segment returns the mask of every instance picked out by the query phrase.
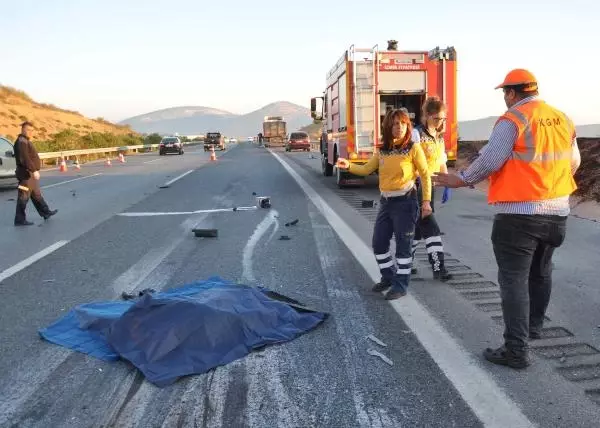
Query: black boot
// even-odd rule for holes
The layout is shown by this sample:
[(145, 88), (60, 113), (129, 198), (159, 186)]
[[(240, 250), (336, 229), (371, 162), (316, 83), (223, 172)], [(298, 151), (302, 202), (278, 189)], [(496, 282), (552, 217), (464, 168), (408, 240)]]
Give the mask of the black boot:
[(382, 278), (380, 282), (376, 284), (372, 287), (372, 291), (375, 292), (379, 292), (379, 293), (384, 291), (391, 287), (391, 281), (386, 279)]
[(430, 264), (431, 264), (433, 271), (433, 276), (435, 280), (440, 280), (444, 282), (449, 280), (453, 278), (452, 273), (448, 272), (445, 266), (444, 259), (444, 252), (433, 252), (428, 255)]

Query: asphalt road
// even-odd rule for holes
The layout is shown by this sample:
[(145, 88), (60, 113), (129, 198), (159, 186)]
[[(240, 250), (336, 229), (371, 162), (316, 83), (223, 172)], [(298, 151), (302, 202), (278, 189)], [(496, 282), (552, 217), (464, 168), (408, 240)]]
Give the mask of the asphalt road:
[[(232, 148), (211, 164), (205, 152), (189, 149), (184, 156), (159, 157), (155, 154), (129, 157), (126, 164), (84, 166), (79, 174), (51, 172), (43, 177), (46, 199), (61, 212), (49, 221), (26, 229), (13, 229), (14, 192), (0, 193), (0, 203), (7, 208), (0, 215), (0, 291), (0, 362), (0, 427), (91, 427), (108, 426), (163, 427), (183, 426), (232, 427), (360, 427), (597, 426), (599, 408), (585, 392), (595, 380), (572, 382), (556, 371), (557, 359), (536, 358), (534, 367), (522, 373), (482, 363), (481, 348), (499, 343), (502, 327), (464, 295), (464, 284), (442, 285), (428, 279), (426, 272), (412, 283), (410, 296), (391, 304), (369, 291), (376, 271), (369, 248), (374, 210), (355, 208), (362, 200), (376, 197), (375, 187), (337, 191), (331, 179), (318, 175), (318, 159), (309, 153), (274, 153), (247, 143)], [(118, 298), (122, 291), (169, 288), (216, 275), (243, 283), (265, 285), (332, 315), (321, 327), (289, 343), (268, 348), (206, 374), (188, 377), (167, 388), (156, 388), (125, 363), (107, 363), (42, 341), (36, 333), (76, 304)], [(598, 225), (571, 220), (568, 240), (557, 258), (556, 291), (551, 310), (552, 322), (569, 329), (577, 339), (598, 347), (598, 291), (591, 276), (599, 237)], [(455, 192), (453, 200), (439, 211), (456, 272), (465, 272), (464, 264), (493, 282), (494, 270), (489, 241), (490, 213), (479, 193)], [(144, 217), (118, 215), (123, 213), (182, 212), (255, 205), (253, 193), (271, 197), (273, 208), (247, 211)], [(197, 239), (190, 231), (196, 225), (219, 228), (218, 239)], [(366, 352), (375, 348), (393, 361), (393, 367)], [(41, 258), (20, 270), (13, 266), (37, 254)], [(371, 333), (388, 345), (382, 348), (365, 338)], [(165, 189), (159, 186), (192, 170)], [(298, 225), (287, 228), (284, 223), (298, 218)], [(576, 271), (582, 282), (568, 280)], [(278, 240), (284, 234), (292, 240)], [(577, 251), (575, 260), (568, 252)]]

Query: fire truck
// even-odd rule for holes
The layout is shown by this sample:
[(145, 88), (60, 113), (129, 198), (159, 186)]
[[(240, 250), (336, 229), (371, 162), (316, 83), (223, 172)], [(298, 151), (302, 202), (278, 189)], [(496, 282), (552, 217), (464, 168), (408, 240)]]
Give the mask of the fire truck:
[(282, 116), (265, 116), (263, 122), (263, 137), (266, 147), (273, 146), (282, 146), (285, 144), (287, 136), (286, 126), (286, 122)]
[(350, 46), (326, 75), (326, 88), (321, 97), (311, 98), (311, 117), (323, 124), (320, 142), (322, 171), (325, 176), (335, 175), (338, 187), (364, 184), (364, 178), (354, 176), (335, 167), (338, 158), (343, 157), (354, 163), (364, 164), (371, 158), (381, 144), (382, 122), (388, 109), (407, 108), (414, 126), (420, 124), (422, 104), (428, 96), (438, 95), (447, 104), (447, 122), (444, 136), (449, 165), (456, 161), (458, 134), (456, 99), (457, 87), (456, 50), (452, 47), (441, 49), (437, 47), (430, 51), (399, 51), (395, 40), (390, 40), (386, 50), (380, 51), (377, 45), (372, 48), (362, 49)]

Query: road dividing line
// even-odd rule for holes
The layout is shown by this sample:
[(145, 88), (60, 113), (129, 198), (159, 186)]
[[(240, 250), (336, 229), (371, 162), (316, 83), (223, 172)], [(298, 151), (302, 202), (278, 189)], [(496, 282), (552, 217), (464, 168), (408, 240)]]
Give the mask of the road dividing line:
[(40, 188), (42, 189), (46, 189), (59, 186), (65, 184), (77, 181), (86, 179), (104, 174), (102, 173), (97, 173), (91, 175), (77, 178), (49, 185), (47, 185)]
[(231, 208), (215, 209), (201, 210), (182, 212), (129, 212), (119, 213), (118, 216), (131, 217), (141, 217), (160, 216), (183, 215), (190, 215), (208, 213), (230, 212), (243, 211), (248, 211), (257, 210), (256, 205), (251, 207), (241, 207)]
[[(486, 427), (535, 427), (522, 412), (515, 402), (511, 400), (495, 381), (479, 364), (445, 329), (431, 313), (409, 294), (399, 300), (391, 301), (391, 305), (409, 327), (432, 358), (455, 387), (465, 401)], [(278, 154), (269, 150), (294, 179), (336, 232), (339, 237), (372, 279), (374, 283), (380, 281), (380, 273), (371, 249), (363, 241), (305, 180)]]
[(52, 245), (44, 249), (22, 261), (7, 269), (1, 272), (0, 273), (0, 283), (15, 274), (29, 266), (39, 260), (57, 250), (68, 243), (70, 241), (64, 240), (63, 241), (59, 241)]
[(163, 188), (166, 188), (170, 186), (172, 184), (186, 176), (194, 171), (195, 170), (190, 170), (173, 179), (165, 183), (165, 184), (159, 187)]
[(148, 164), (160, 161), (163, 159), (153, 159), (155, 160), (152, 160), (148, 161), (142, 163), (147, 164)]

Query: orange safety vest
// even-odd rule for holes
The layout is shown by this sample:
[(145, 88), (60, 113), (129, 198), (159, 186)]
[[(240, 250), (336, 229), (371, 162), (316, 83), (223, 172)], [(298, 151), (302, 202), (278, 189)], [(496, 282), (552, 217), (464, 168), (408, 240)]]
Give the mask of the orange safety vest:
[(512, 155), (499, 171), (495, 172), (490, 178), (488, 197), (488, 203), (540, 201), (551, 199), (572, 194), (577, 188), (571, 172), (572, 142), (575, 135), (574, 125), (566, 115), (540, 100), (535, 100), (507, 110), (498, 120), (509, 120), (515, 124), (518, 130), (518, 135), (514, 145)]

